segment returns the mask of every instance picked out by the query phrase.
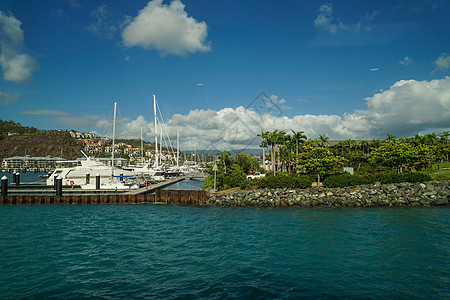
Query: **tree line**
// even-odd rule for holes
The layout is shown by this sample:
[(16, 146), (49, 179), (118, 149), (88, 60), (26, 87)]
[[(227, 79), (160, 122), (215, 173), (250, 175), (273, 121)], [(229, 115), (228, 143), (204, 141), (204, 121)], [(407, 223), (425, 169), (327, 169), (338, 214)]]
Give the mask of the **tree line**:
[[(358, 174), (375, 174), (385, 172), (394, 172), (398, 173), (422, 171), (428, 169), (434, 162), (448, 162), (450, 146), (448, 142), (450, 132), (446, 131), (439, 134), (433, 133), (405, 138), (397, 138), (389, 133), (386, 139), (358, 140), (351, 139), (335, 142), (331, 145), (329, 138), (324, 134), (315, 139), (310, 139), (301, 131), (294, 131), (286, 132), (282, 130), (273, 131), (262, 131), (258, 135), (261, 139), (262, 156), (261, 171), (275, 175), (280, 173), (291, 174), (307, 174), (317, 177), (318, 184), (320, 184), (320, 177), (325, 175), (338, 174), (343, 166), (352, 167)], [(258, 163), (255, 158), (241, 154), (235, 158), (229, 157), (229, 152), (224, 151), (217, 161), (219, 179), (224, 187), (232, 187), (246, 179), (246, 174), (258, 168)], [(205, 187), (211, 186), (211, 175), (205, 182)]]

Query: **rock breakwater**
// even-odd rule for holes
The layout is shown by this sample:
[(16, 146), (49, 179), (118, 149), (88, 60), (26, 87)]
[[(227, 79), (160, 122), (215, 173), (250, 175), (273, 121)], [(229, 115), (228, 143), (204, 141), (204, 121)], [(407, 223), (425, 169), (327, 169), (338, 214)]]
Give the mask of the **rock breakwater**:
[(363, 185), (354, 187), (340, 188), (323, 188), (318, 191), (315, 189), (265, 189), (253, 191), (242, 191), (231, 193), (217, 193), (209, 192), (209, 199), (203, 204), (214, 206), (243, 206), (266, 207), (288, 207), (292, 206), (315, 207), (374, 207), (389, 206), (393, 207), (416, 206), (446, 206), (450, 205), (450, 194), (449, 181), (433, 181), (424, 183), (409, 183), (381, 184)]

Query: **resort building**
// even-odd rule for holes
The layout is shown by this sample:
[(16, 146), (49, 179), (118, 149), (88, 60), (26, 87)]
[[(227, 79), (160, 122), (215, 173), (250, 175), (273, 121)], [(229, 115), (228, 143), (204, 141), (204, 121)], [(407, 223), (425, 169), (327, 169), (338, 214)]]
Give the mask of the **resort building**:
[(45, 157), (32, 157), (28, 155), (24, 156), (16, 156), (3, 159), (2, 164), (2, 169), (44, 169), (51, 168), (56, 166), (57, 162), (66, 161), (64, 158), (47, 156)]

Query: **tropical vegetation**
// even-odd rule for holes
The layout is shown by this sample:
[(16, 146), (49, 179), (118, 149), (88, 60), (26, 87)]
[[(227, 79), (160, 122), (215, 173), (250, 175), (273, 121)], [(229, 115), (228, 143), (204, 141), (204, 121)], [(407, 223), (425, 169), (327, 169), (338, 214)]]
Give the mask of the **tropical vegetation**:
[[(233, 158), (226, 151), (221, 154), (216, 162), (217, 171), (209, 170), (210, 175), (205, 182), (204, 187), (212, 187), (214, 182), (214, 174), (216, 174), (216, 185), (218, 189), (237, 187), (247, 188), (254, 187), (273, 187), (298, 188), (308, 186), (314, 181), (318, 187), (324, 185), (329, 187), (377, 182), (424, 181), (434, 178), (439, 179), (448, 179), (448, 170), (436, 175), (431, 170), (436, 169), (436, 165), (440, 165), (442, 169), (449, 165), (449, 155), (450, 149), (449, 140), (450, 132), (446, 131), (440, 134), (433, 133), (405, 138), (398, 138), (390, 134), (383, 140), (378, 139), (368, 140), (347, 140), (335, 142), (331, 146), (329, 138), (324, 134), (315, 139), (309, 139), (302, 130), (297, 132), (292, 130), (288, 133), (282, 130), (273, 131), (262, 131), (258, 135), (261, 139), (262, 156), (261, 165), (257, 162), (255, 157), (241, 155)], [(251, 181), (246, 180), (246, 174), (256, 170), (267, 173), (266, 177)], [(342, 167), (351, 167), (355, 175), (342, 174)]]

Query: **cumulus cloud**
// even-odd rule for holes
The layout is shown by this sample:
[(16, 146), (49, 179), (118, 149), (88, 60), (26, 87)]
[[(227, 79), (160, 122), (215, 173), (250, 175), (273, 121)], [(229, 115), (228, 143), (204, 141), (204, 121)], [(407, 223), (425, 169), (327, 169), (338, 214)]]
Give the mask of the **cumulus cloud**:
[[(402, 80), (395, 83), (386, 91), (381, 91), (365, 99), (368, 108), (341, 115), (298, 115), (291, 118), (284, 116), (272, 115), (270, 110), (265, 111), (261, 109), (256, 111), (250, 107), (225, 108), (219, 111), (209, 110), (194, 110), (186, 114), (175, 114), (167, 124), (169, 135), (175, 138), (178, 130), (181, 135), (182, 149), (202, 149), (220, 150), (227, 149), (257, 148), (260, 142), (257, 134), (264, 130), (304, 131), (309, 138), (317, 138), (324, 133), (332, 139), (361, 139), (384, 138), (389, 133), (399, 136), (411, 136), (416, 133), (429, 130), (438, 131), (448, 130), (450, 126), (450, 76), (445, 78), (428, 81)], [(276, 99), (279, 103), (278, 97), (272, 95), (269, 99)], [(260, 107), (264, 107), (264, 103), (254, 103)]]
[[(174, 114), (164, 126), (160, 123), (159, 128), (164, 130), (174, 143), (178, 132), (180, 132), (181, 150), (203, 149), (208, 150), (253, 149), (258, 148), (261, 139), (256, 135), (262, 131), (283, 130), (287, 132), (291, 130), (304, 131), (308, 138), (318, 138), (322, 133), (333, 139), (363, 139), (384, 138), (389, 133), (399, 137), (412, 136), (417, 133), (429, 131), (441, 132), (450, 129), (450, 77), (428, 81), (404, 80), (397, 81), (387, 90), (378, 92), (371, 96), (366, 98), (366, 108), (341, 115), (300, 115), (289, 117), (276, 113), (268, 104), (276, 105), (283, 104), (286, 100), (275, 95), (267, 96), (263, 94), (259, 97), (248, 107), (225, 108), (218, 111), (212, 110), (193, 110), (186, 114)], [(40, 113), (54, 114), (55, 121), (75, 129), (85, 128), (93, 124), (98, 128), (101, 135), (107, 135), (111, 136), (112, 122), (97, 116), (75, 116), (61, 112), (41, 109)], [(118, 138), (140, 138), (140, 130), (142, 126), (145, 140), (153, 141), (154, 131), (154, 124), (147, 121), (142, 115), (133, 120), (122, 119), (124, 124), (118, 123), (116, 132)], [(108, 128), (108, 134), (103, 131)]]
[(39, 67), (39, 66), (36, 60), (27, 54), (23, 53), (24, 36), (21, 27), (21, 22), (12, 15), (8, 16), (1, 11), (0, 12), (0, 46), (1, 50), (0, 59), (0, 63), (3, 73), (3, 79), (17, 83), (25, 84), (32, 82), (32, 73), (36, 71)]
[(9, 93), (5, 93), (0, 91), (0, 106), (6, 106), (13, 105), (17, 100), (20, 96), (21, 95), (17, 93), (13, 94)]
[(392, 132), (400, 136), (408, 136), (429, 129), (444, 129), (450, 127), (450, 76), (443, 79), (439, 79), (428, 81), (401, 80), (392, 85), (389, 90), (378, 93), (371, 97), (366, 98), (368, 110), (357, 111), (353, 114), (363, 117), (370, 129), (368, 133), (372, 135), (381, 135)]
[(446, 71), (450, 69), (450, 54), (444, 53), (442, 53), (434, 62), (434, 63), (436, 67), (434, 71), (433, 72), (441, 71), (442, 72)]
[(192, 17), (189, 17), (185, 10), (185, 6), (180, 0), (174, 0), (168, 5), (162, 4), (163, 0), (155, 0), (149, 2), (145, 8), (139, 11), (138, 15), (125, 27), (122, 33), (123, 43), (128, 47), (140, 46), (145, 49), (156, 49), (163, 55), (171, 54), (178, 55), (185, 55), (189, 53), (202, 52), (206, 52), (210, 51), (210, 44), (206, 41), (207, 33), (207, 25), (204, 21), (200, 22)]

